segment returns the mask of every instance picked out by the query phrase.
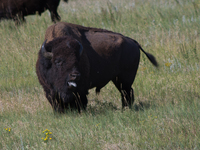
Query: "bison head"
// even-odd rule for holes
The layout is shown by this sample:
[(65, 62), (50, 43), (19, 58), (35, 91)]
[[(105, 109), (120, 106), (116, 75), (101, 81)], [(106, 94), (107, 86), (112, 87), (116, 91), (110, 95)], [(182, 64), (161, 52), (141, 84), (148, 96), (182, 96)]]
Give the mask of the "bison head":
[(69, 37), (60, 37), (62, 38), (57, 38), (52, 41), (48, 43), (44, 42), (41, 48), (40, 53), (41, 58), (42, 56), (42, 61), (44, 76), (46, 79), (47, 84), (50, 86), (51, 90), (51, 96), (55, 96), (54, 97), (53, 99), (62, 100), (62, 103), (69, 103), (73, 101), (75, 97), (74, 98), (74, 94), (78, 92), (79, 83), (81, 76), (81, 74), (79, 70), (79, 63), (83, 48), (80, 42), (79, 43), (76, 39)]

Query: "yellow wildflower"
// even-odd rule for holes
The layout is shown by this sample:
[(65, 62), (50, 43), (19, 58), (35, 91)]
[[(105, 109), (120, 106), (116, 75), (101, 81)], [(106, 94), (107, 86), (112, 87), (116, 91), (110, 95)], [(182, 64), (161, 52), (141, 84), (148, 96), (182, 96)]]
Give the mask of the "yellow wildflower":
[(164, 64), (166, 65), (165, 66), (169, 67), (173, 64), (168, 62)]
[(141, 68), (141, 71), (145, 71), (146, 69), (146, 67)]

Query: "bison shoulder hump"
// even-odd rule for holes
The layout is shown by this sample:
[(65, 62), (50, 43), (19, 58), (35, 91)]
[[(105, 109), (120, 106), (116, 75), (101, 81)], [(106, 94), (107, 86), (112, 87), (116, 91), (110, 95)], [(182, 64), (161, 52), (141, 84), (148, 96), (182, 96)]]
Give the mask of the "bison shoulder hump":
[(122, 36), (116, 35), (118, 36), (115, 35), (110, 37), (113, 39), (113, 44), (117, 46), (119, 46), (123, 43), (123, 39)]

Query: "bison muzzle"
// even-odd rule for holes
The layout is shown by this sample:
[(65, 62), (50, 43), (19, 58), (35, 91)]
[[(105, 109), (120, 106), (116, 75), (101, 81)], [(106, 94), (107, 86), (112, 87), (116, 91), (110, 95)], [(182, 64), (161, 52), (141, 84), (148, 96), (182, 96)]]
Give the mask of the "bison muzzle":
[(122, 102), (122, 109), (126, 106), (131, 107), (134, 101), (134, 95), (132, 87), (131, 87), (134, 81), (139, 64), (140, 56), (140, 49), (144, 53), (153, 64), (153, 65), (158, 66), (158, 65), (154, 56), (144, 51), (137, 41), (118, 33), (102, 29), (93, 28), (67, 23), (61, 22), (48, 27), (45, 37), (45, 42), (43, 43), (38, 55), (38, 59), (36, 65), (36, 70), (39, 81), (43, 88), (46, 94), (46, 97), (56, 112), (63, 112), (68, 108), (77, 110), (80, 112), (81, 108), (85, 111), (88, 101), (86, 96), (89, 89), (96, 87), (96, 93), (100, 92), (100, 89), (106, 85), (110, 81), (112, 81), (121, 94)]

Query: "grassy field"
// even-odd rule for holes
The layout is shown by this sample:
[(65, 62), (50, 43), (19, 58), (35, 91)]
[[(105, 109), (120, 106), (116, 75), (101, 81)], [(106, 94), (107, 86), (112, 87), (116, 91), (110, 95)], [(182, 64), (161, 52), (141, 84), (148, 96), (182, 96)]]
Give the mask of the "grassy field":
[(96, 0), (69, 0), (68, 4), (61, 1), (59, 8), (59, 13), (63, 21), (88, 26), (102, 28), (121, 33), (138, 41), (146, 51), (153, 54), (158, 60), (160, 66), (158, 70), (150, 63), (144, 54), (142, 54), (139, 69), (133, 87), (135, 95), (134, 109), (121, 110), (121, 99), (119, 93), (112, 83), (103, 88), (99, 96), (96, 95), (93, 88), (88, 96), (89, 102), (87, 112), (79, 114), (75, 112), (68, 113), (62, 115), (54, 113), (44, 94), (43, 90), (38, 81), (35, 70), (35, 66), (37, 58), (37, 54), (44, 39), (46, 28), (52, 24), (48, 10), (40, 16), (35, 15), (26, 17), (26, 23), (19, 26), (15, 26), (13, 21), (1, 21), (0, 24), (0, 136), (0, 149), (4, 150), (19, 149), (36, 149), (40, 150), (53, 149), (85, 150), (94, 149), (112, 150), (127, 149), (187, 149), (200, 149), (200, 33), (200, 0), (104, 0), (100, 1)]

